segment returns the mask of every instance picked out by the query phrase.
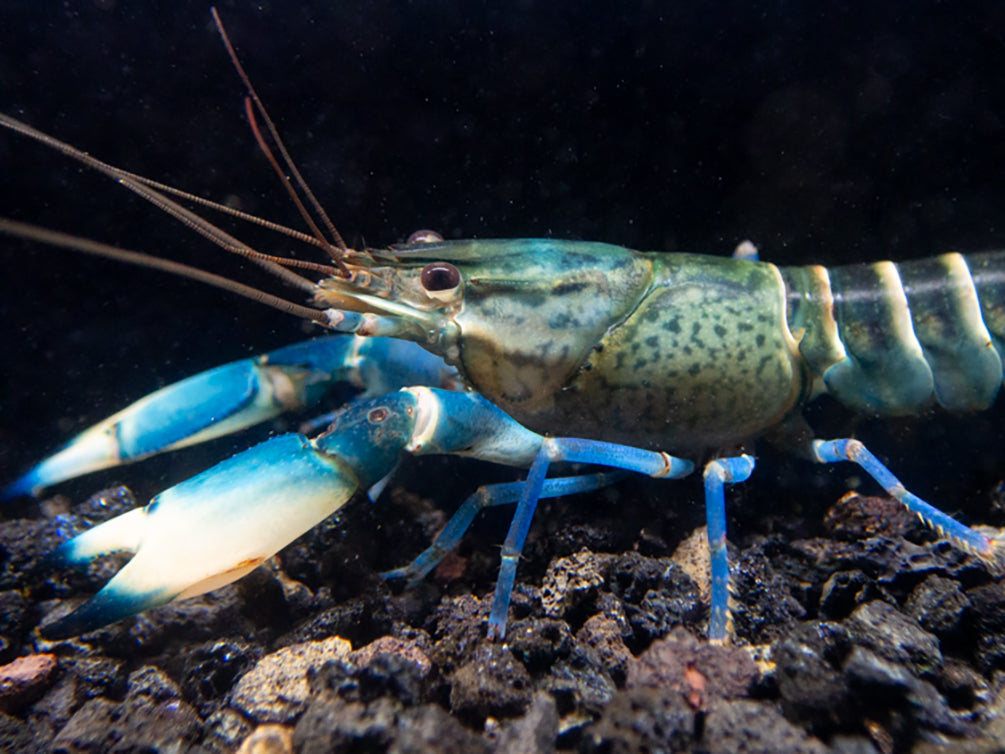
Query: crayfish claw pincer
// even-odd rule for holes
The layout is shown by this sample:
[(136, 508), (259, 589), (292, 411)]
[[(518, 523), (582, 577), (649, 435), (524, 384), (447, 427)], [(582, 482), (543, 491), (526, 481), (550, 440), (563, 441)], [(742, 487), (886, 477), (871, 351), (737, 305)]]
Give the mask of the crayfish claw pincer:
[(202, 594), (237, 580), (332, 513), (352, 497), (359, 485), (356, 472), (341, 460), (319, 449), (303, 435), (290, 434), (271, 439), (155, 496), (147, 507), (130, 510), (62, 544), (48, 556), (46, 564), (55, 567), (85, 564), (99, 556), (115, 552), (129, 552), (135, 555), (96, 595), (72, 613), (43, 626), (39, 631), (45, 638), (58, 639), (87, 632), (117, 620), (172, 601)]

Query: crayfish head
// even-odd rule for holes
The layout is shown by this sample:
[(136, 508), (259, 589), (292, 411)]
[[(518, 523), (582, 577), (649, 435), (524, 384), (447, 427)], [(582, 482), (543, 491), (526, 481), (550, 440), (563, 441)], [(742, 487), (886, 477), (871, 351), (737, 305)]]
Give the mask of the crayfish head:
[(652, 265), (645, 255), (608, 244), (542, 239), (435, 241), (371, 252), (363, 266), (353, 269), (353, 279), (337, 278), (321, 282), (317, 302), (329, 308), (335, 329), (367, 335), (386, 335), (416, 341), (457, 368), (469, 384), (505, 410), (524, 416), (546, 410), (609, 330), (625, 319), (644, 297), (652, 281)]

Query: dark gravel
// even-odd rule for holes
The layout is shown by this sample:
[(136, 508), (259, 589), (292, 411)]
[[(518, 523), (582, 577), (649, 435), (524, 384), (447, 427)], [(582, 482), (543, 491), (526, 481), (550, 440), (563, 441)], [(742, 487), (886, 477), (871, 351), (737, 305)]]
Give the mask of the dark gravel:
[[(19, 520), (1, 530), (18, 534), (2, 541), (5, 558), (26, 564), (9, 593), (30, 596), (7, 600), (4, 640), (19, 663), (41, 662), (30, 689), (0, 680), (3, 742), (14, 751), (46, 740), (54, 751), (231, 751), (255, 729), (301, 750), (616, 751), (920, 751), (937, 743), (993, 752), (1001, 743), (999, 686), (1005, 655), (999, 648), (1001, 585), (985, 565), (924, 534), (908, 540), (881, 530), (858, 542), (754, 535), (733, 554), (737, 640), (723, 647), (703, 640), (707, 608), (698, 583), (685, 573), (686, 544), (672, 557), (579, 550), (568, 556), (548, 556), (540, 536), (532, 538), (505, 644), (491, 643), (484, 638), (494, 565), (470, 559), (458, 575), (456, 564), (417, 590), (396, 593), (375, 579), (382, 557), (417, 526), (412, 497), (393, 490), (383, 507), (384, 523), (359, 540), (357, 581), (339, 585), (346, 597), (335, 599), (318, 566), (310, 578), (294, 584), (285, 570), (286, 552), (246, 583), (137, 617), (67, 642), (44, 642), (33, 628), (94, 587), (79, 575), (72, 586), (59, 574), (32, 573), (33, 559), (53, 523), (44, 518)], [(322, 526), (287, 551), (296, 563), (308, 552), (320, 564), (332, 542)], [(852, 568), (857, 575), (841, 610), (833, 599), (824, 618), (825, 586)], [(363, 603), (370, 618), (352, 627), (352, 643), (337, 637), (338, 615), (356, 614)], [(616, 503), (623, 509), (648, 505), (624, 492)], [(84, 513), (100, 508), (93, 499), (73, 509)], [(839, 509), (862, 501), (842, 501), (827, 516), (846, 515)], [(273, 614), (259, 609), (262, 600), (275, 601)], [(83, 513), (60, 514), (71, 527)], [(349, 533), (367, 519), (343, 522)], [(106, 497), (125, 501), (120, 487)]]

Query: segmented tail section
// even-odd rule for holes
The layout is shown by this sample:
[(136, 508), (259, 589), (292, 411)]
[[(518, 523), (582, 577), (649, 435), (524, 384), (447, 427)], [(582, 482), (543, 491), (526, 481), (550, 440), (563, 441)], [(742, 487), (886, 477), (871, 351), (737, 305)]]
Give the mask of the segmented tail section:
[(825, 391), (853, 409), (883, 415), (915, 414), (934, 400), (950, 411), (974, 411), (988, 408), (994, 401), (1002, 384), (1005, 355), (1005, 252), (968, 255), (953, 253), (905, 263), (880, 262), (827, 269), (821, 266), (780, 268), (788, 290), (787, 320), (807, 364), (820, 381), (817, 391)]

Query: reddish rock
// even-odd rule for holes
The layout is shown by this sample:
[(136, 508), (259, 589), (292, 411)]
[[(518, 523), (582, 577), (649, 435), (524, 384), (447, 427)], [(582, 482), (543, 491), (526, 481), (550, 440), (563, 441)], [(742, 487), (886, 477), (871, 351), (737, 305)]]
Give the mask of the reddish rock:
[(8, 664), (0, 667), (0, 712), (11, 712), (21, 709), (41, 697), (53, 682), (58, 665), (56, 657), (50, 654), (38, 654), (19, 658)]
[(415, 664), (419, 670), (421, 677), (427, 676), (432, 668), (432, 664), (429, 658), (415, 643), (406, 641), (390, 636), (384, 636), (351, 653), (350, 660), (360, 666), (369, 665), (378, 654), (390, 654), (399, 656)]

